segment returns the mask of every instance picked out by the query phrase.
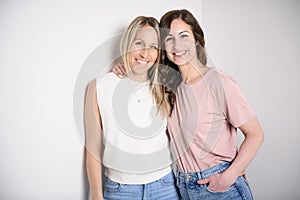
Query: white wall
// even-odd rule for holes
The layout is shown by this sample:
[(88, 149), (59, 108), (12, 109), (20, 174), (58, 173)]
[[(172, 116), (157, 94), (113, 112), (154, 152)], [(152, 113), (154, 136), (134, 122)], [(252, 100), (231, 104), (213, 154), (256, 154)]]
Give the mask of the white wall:
[[(299, 199), (297, 173), (300, 166), (299, 148), (297, 144), (299, 140), (300, 98), (299, 60), (300, 44), (298, 37), (300, 33), (299, 16), (299, 1), (239, 1), (235, 0), (219, 1), (212, 0), (194, 1), (139, 1), (123, 1), (110, 0), (103, 5), (103, 1), (32, 1), (2, 0), (0, 4), (0, 112), (0, 199), (16, 200), (21, 199), (65, 200), (88, 199), (88, 188), (84, 166), (83, 147), (81, 137), (83, 127), (78, 115), (82, 109), (83, 95), (85, 84), (92, 78), (97, 76), (96, 56), (112, 37), (119, 32), (137, 15), (152, 15), (159, 18), (163, 13), (174, 8), (189, 8), (201, 22), (206, 35), (208, 55), (214, 64), (236, 79), (255, 110), (265, 130), (266, 138), (262, 148), (247, 170), (248, 176), (256, 199)], [(87, 65), (90, 61), (94, 65)]]
[(259, 153), (247, 170), (250, 183), (253, 189), (255, 199), (260, 200), (271, 199), (275, 200), (286, 199), (299, 199), (299, 177), (300, 158), (299, 154), (300, 128), (300, 77), (300, 41), (299, 37), (300, 33), (300, 1), (292, 0), (283, 1), (277, 0), (247, 1), (229, 0), (225, 1), (209, 0), (202, 0), (202, 13), (201, 13), (204, 31), (206, 36), (208, 55), (216, 66), (235, 78), (257, 113), (265, 132), (265, 141)]
[[(95, 1), (57, 0), (46, 1), (32, 0), (25, 1), (9, 0), (1, 0), (0, 5), (0, 103), (0, 156), (1, 160), (0, 171), (0, 199), (21, 200), (77, 200), (88, 199), (88, 188), (84, 165), (83, 147), (81, 137), (83, 125), (77, 115), (82, 108), (84, 88), (87, 82), (98, 74), (93, 74), (96, 65), (88, 66), (92, 69), (85, 68), (90, 59), (95, 59), (95, 52), (100, 53), (99, 48), (114, 35), (118, 33), (137, 15), (151, 15), (159, 18), (166, 11), (176, 8), (188, 8), (200, 18), (201, 2), (196, 0), (185, 2), (177, 0), (173, 2), (156, 0), (148, 1), (123, 1), (111, 0), (105, 3), (100, 0)], [(73, 96), (80, 99), (74, 100), (74, 107), (79, 106), (73, 111)], [(108, 52), (113, 50), (108, 48)]]

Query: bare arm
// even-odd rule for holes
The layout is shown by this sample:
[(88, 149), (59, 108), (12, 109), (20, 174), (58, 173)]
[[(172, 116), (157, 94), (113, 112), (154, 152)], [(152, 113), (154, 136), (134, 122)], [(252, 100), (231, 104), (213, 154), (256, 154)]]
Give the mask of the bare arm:
[(102, 172), (101, 153), (102, 135), (101, 120), (100, 113), (98, 107), (96, 93), (96, 81), (94, 80), (89, 83), (86, 94), (85, 98), (84, 113), (84, 118), (86, 138), (85, 142), (86, 152), (86, 165), (88, 178), (91, 192), (92, 196), (92, 200), (103, 200), (102, 185)]
[(227, 170), (221, 174), (218, 174), (206, 179), (200, 180), (197, 182), (200, 184), (205, 184), (209, 182), (209, 188), (213, 191), (224, 191), (230, 187), (234, 183), (238, 176), (242, 175), (249, 164), (255, 156), (257, 152), (262, 144), (264, 139), (264, 134), (261, 126), (258, 121), (256, 117), (254, 117), (245, 124), (238, 128), (242, 131), (243, 135), (244, 133), (245, 138), (241, 145), (238, 153), (235, 159)]
[(231, 174), (236, 177), (237, 177), (243, 174), (246, 168), (250, 163), (255, 156), (258, 151), (264, 140), (264, 134), (261, 126), (258, 121), (256, 117), (255, 117), (249, 121), (245, 124), (238, 128), (242, 131), (243, 135), (244, 134), (245, 138), (240, 147), (239, 152), (237, 156), (231, 165), (226, 171), (228, 171), (227, 173)]

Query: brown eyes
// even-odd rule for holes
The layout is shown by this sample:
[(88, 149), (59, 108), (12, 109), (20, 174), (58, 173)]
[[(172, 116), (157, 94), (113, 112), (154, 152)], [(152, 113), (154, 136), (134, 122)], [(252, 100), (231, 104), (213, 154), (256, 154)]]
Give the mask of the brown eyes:
[[(175, 37), (173, 36), (167, 36), (165, 40), (165, 42), (172, 42), (173, 41)], [(190, 36), (187, 34), (180, 34), (179, 37), (181, 39), (187, 38)]]
[(165, 40), (165, 42), (168, 42), (173, 41), (174, 38), (172, 37), (167, 37)]
[(185, 34), (184, 34), (180, 35), (180, 37), (181, 39), (189, 37), (189, 35)]

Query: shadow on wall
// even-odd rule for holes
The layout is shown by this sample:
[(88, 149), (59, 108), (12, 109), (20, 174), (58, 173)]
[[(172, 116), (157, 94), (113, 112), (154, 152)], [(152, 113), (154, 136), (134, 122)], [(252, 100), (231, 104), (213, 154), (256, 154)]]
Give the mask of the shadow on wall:
[[(74, 118), (79, 138), (82, 145), (85, 146), (85, 139), (84, 118), (83, 120), (84, 112), (84, 103), (87, 86), (89, 82), (105, 74), (110, 71), (112, 67), (120, 57), (120, 42), (122, 35), (122, 31), (119, 31), (119, 33), (114, 35), (112, 38), (109, 38), (97, 47), (87, 58), (83, 64), (79, 72), (75, 83), (73, 95), (73, 110)], [(86, 167), (85, 161), (86, 159), (85, 151), (86, 147), (83, 152), (83, 158), (82, 169), (84, 186), (83, 190), (85, 199), (90, 199), (90, 193)], [(104, 172), (104, 170), (101, 171)]]

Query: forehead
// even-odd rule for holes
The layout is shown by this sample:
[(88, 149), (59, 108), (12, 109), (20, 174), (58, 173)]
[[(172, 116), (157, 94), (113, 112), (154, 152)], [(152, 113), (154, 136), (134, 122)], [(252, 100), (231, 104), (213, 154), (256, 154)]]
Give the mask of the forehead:
[(192, 33), (192, 31), (191, 26), (184, 22), (183, 20), (179, 19), (174, 19), (171, 23), (170, 28), (170, 32), (175, 32), (179, 33), (177, 32), (187, 31)]
[(155, 29), (149, 25), (145, 25), (139, 29), (136, 34), (135, 39), (147, 41), (153, 43), (158, 43), (158, 35)]

